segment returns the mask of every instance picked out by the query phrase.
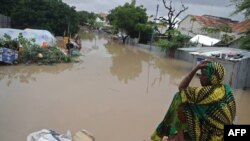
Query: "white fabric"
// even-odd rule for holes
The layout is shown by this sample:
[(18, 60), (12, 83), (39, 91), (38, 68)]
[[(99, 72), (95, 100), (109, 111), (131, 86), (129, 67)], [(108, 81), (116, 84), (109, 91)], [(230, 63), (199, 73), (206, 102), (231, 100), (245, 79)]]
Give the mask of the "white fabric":
[(10, 36), (12, 40), (15, 39), (17, 39), (20, 33), (22, 34), (24, 38), (29, 39), (35, 39), (35, 43), (40, 46), (42, 46), (43, 42), (45, 42), (50, 46), (55, 46), (56, 44), (56, 40), (54, 36), (48, 31), (46, 30), (31, 29), (19, 30), (21, 29), (4, 28), (0, 28), (0, 38), (1, 38), (6, 34)]
[(48, 42), (46, 43), (51, 46), (56, 45), (56, 40), (54, 36), (48, 31), (46, 30), (30, 29), (27, 29), (23, 30), (29, 33), (31, 33), (35, 35), (35, 39), (38, 41), (35, 41), (39, 44), (37, 45), (42, 45), (43, 40), (44, 41)]
[(201, 35), (197, 35), (195, 36), (189, 40), (191, 41), (189, 42), (202, 44), (208, 46), (212, 46), (220, 41), (219, 39), (212, 38), (207, 36)]
[(69, 130), (66, 134), (60, 135), (57, 133), (51, 130), (43, 129), (42, 130), (35, 132), (32, 133), (28, 135), (27, 140), (28, 141), (72, 141), (72, 137), (70, 132)]

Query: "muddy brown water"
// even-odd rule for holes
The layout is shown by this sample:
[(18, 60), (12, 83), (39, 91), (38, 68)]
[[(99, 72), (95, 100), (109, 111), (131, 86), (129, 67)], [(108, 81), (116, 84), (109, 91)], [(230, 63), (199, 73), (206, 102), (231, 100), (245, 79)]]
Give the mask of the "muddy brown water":
[[(153, 55), (147, 51), (113, 42), (99, 35), (92, 34), (92, 36), (84, 37), (82, 42), (83, 47), (81, 51), (82, 55), (79, 63), (60, 64), (49, 66), (28, 65), (6, 66), (0, 66), (0, 141), (25, 141), (29, 133), (43, 129), (52, 129), (62, 134), (69, 130), (73, 134), (79, 130), (86, 129), (94, 135), (97, 141), (136, 141), (149, 140), (151, 134), (157, 125), (162, 119), (171, 102), (173, 96), (181, 79), (191, 70), (191, 64), (183, 61)], [(240, 124), (250, 124), (250, 102), (250, 91), (234, 90), (237, 103), (237, 122)], [(198, 85), (199, 83), (196, 77), (190, 85)]]

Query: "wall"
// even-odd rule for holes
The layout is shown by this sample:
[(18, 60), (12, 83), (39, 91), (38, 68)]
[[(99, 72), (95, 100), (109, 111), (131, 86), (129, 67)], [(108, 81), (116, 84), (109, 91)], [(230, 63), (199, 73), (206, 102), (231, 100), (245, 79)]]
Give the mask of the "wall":
[[(234, 61), (226, 60), (218, 58), (209, 58), (211, 61), (211, 59), (222, 64), (225, 68), (226, 72), (224, 83), (229, 84), (232, 88), (243, 89), (249, 89), (250, 87), (250, 73), (249, 75), (250, 69), (250, 58), (245, 59), (238, 61)], [(178, 59), (190, 62), (192, 63), (192, 68), (194, 68), (196, 66), (197, 62), (197, 57), (201, 57), (197, 55), (191, 55), (190, 52), (197, 51), (196, 49), (192, 50), (187, 50), (177, 49), (175, 53), (175, 58)], [(158, 47), (153, 46), (151, 47), (151, 51), (154, 55), (155, 54), (162, 56), (166, 56), (167, 55), (163, 52), (160, 51), (162, 50)], [(137, 44), (138, 47), (149, 50), (150, 46), (150, 45), (141, 44)], [(203, 50), (206, 51), (206, 50), (207, 49)]]
[[(211, 34), (206, 34), (208, 33), (204, 32), (201, 30), (204, 26), (197, 21), (191, 21), (192, 16), (190, 15), (189, 15), (183, 19), (180, 23), (178, 29), (182, 34), (187, 35), (191, 37), (192, 37), (198, 34), (205, 35), (209, 36), (210, 37), (219, 39), (220, 37), (220, 32), (215, 33)], [(191, 30), (192, 28), (192, 32), (190, 32)]]
[[(178, 29), (181, 33), (192, 37), (196, 35), (197, 34), (205, 34), (201, 32), (201, 28), (203, 27), (199, 22), (195, 21), (193, 21), (195, 22), (191, 21), (191, 17), (193, 16), (189, 15), (187, 17), (180, 22)], [(193, 33), (189, 31), (191, 31), (192, 29)]]
[(250, 67), (250, 58), (248, 58), (236, 63), (234, 71), (233, 82), (234, 82), (233, 86), (234, 85), (238, 88), (244, 88), (242, 89), (250, 88), (250, 73), (249, 75)]
[[(245, 89), (250, 88), (250, 74), (248, 73), (250, 70), (250, 66), (249, 68), (250, 62), (250, 58), (239, 61), (233, 61), (225, 60), (217, 58), (212, 58), (212, 61), (213, 60), (220, 63), (221, 64), (225, 67), (226, 73), (224, 82), (227, 84), (229, 84), (232, 88), (241, 89)], [(195, 55), (193, 58), (192, 65), (193, 63), (193, 69), (197, 63), (197, 57), (199, 57)], [(211, 58), (209, 58), (210, 59), (211, 61)]]
[(195, 56), (188, 53), (190, 52), (182, 50), (178, 49), (177, 51), (176, 49), (175, 58), (182, 60), (188, 61), (189, 62), (193, 62), (194, 57)]
[(155, 46), (151, 46), (151, 48), (150, 50), (150, 45), (144, 44), (138, 44), (135, 46), (148, 50), (149, 52), (151, 49), (151, 54), (152, 53), (156, 55), (162, 56), (166, 56), (167, 55), (163, 52), (162, 52), (160, 47)]

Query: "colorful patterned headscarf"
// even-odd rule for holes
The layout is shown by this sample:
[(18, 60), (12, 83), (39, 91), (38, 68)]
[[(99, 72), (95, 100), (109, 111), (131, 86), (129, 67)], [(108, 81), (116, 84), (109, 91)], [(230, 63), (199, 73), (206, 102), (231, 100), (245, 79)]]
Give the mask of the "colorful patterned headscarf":
[(202, 69), (208, 74), (209, 80), (211, 85), (215, 85), (222, 84), (222, 83), (224, 79), (225, 74), (225, 70), (223, 66), (220, 64), (216, 62), (212, 62), (208, 63), (206, 68)]
[(208, 75), (208, 80), (209, 78), (210, 85), (206, 86), (196, 87), (189, 87), (181, 91), (182, 102), (194, 103), (199, 104), (206, 104), (213, 103), (222, 99), (225, 95), (225, 90), (226, 92), (224, 85), (222, 84), (224, 80), (225, 72), (225, 71), (224, 67), (220, 64), (216, 62), (209, 62), (207, 65), (207, 67), (203, 69)]

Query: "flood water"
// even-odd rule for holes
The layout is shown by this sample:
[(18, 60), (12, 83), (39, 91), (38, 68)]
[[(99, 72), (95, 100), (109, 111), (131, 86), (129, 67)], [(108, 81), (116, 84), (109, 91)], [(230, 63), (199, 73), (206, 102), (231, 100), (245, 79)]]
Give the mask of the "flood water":
[[(60, 64), (49, 66), (28, 65), (6, 66), (0, 66), (0, 141), (25, 141), (29, 133), (43, 129), (51, 129), (62, 134), (69, 130), (73, 134), (82, 129), (86, 129), (94, 135), (97, 141), (149, 141), (151, 134), (157, 125), (162, 119), (171, 102), (173, 96), (181, 79), (191, 70), (191, 64), (187, 62), (158, 56), (152, 54), (147, 51), (113, 42), (99, 35), (92, 34), (85, 37), (82, 42), (83, 47), (81, 51), (82, 55), (79, 63)], [(234, 90), (237, 103), (237, 122), (240, 124), (250, 124), (250, 91)], [(198, 85), (199, 83), (196, 77), (190, 85)]]

